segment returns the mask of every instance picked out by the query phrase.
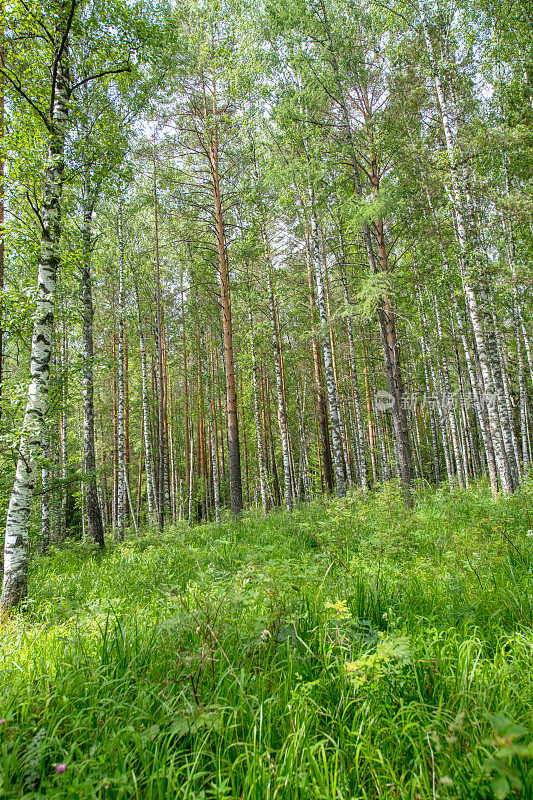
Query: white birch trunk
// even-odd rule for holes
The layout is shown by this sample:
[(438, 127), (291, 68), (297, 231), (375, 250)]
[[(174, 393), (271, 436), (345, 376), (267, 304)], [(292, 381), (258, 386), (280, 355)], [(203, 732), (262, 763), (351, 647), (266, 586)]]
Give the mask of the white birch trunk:
[(49, 549), (51, 538), (50, 478), (50, 453), (48, 433), (45, 426), (43, 426), (43, 453), (45, 461), (41, 471), (41, 488), (42, 492), (41, 499), (41, 535), (40, 554), (45, 555)]
[(456, 464), (457, 477), (460, 488), (468, 488), (468, 471), (465, 459), (465, 455), (461, 445), (459, 430), (455, 413), (451, 383), (449, 371), (445, 354), (442, 353), (443, 337), (439, 308), (436, 296), (433, 296), (436, 317), (439, 355), (439, 369), (441, 373), (447, 412), (451, 435), (452, 443)]
[(124, 449), (124, 241), (122, 209), (119, 204), (118, 213), (119, 270), (118, 324), (118, 386), (117, 409), (117, 438), (118, 460), (117, 509), (115, 535), (118, 542), (124, 539), (125, 486), (124, 482), (125, 472)]
[[(61, 537), (65, 539), (67, 532), (67, 523), (68, 501), (67, 487), (68, 471), (68, 442), (67, 438), (68, 426), (68, 352), (66, 316), (66, 310), (64, 304), (64, 298), (62, 295), (61, 302), (61, 307), (62, 325), (60, 355), (61, 375), (61, 500), (60, 533)], [(61, 281), (60, 267), (58, 265), (58, 275)]]
[[(490, 391), (492, 387), (491, 367), (480, 313), (474, 289), (471, 280), (471, 266), (469, 260), (469, 246), (465, 216), (463, 208), (454, 140), (449, 122), (449, 114), (428, 28), (425, 6), (425, 0), (417, 0), (421, 15), (425, 40), (430, 61), (446, 144), (451, 178), (451, 195), (456, 218), (462, 280), (468, 311), (472, 325), (482, 377), (486, 391)], [(504, 442), (501, 433), (498, 409), (491, 403), (486, 403), (495, 457), (503, 493), (511, 493), (515, 488), (507, 460)]]
[(461, 339), (467, 367), (472, 395), (483, 442), (487, 467), (492, 491), (495, 495), (498, 490), (498, 477), (486, 404), (482, 404), (479, 396), (478, 387), (474, 366), (474, 360), (471, 351), (470, 344), (467, 338), (459, 305), (456, 297), (452, 290), (455, 320)]
[(522, 467), (524, 472), (529, 468), (529, 457), (527, 439), (527, 396), (525, 379), (524, 364), (521, 344), (520, 325), (518, 317), (518, 309), (515, 308), (515, 321), (518, 368), (519, 399), (520, 409), (520, 427), (522, 458)]
[(28, 528), (38, 460), (42, 452), (42, 427), (47, 411), (47, 399), (52, 348), (56, 281), (59, 262), (59, 245), (61, 230), (61, 200), (64, 165), (63, 158), (69, 94), (68, 85), (67, 54), (65, 49), (59, 61), (51, 128), (48, 139), (48, 161), (44, 177), (43, 194), (41, 247), (38, 265), (38, 288), (31, 346), (30, 377), (27, 402), (23, 422), (15, 477), (7, 513), (4, 552), (4, 567), (0, 611), (6, 612), (17, 606), (27, 593), (28, 551)]
[(157, 501), (155, 487), (154, 471), (150, 435), (150, 417), (149, 406), (148, 373), (146, 349), (142, 325), (139, 296), (137, 284), (135, 281), (135, 294), (137, 317), (137, 321), (141, 366), (141, 384), (145, 462), (145, 468), (147, 491), (147, 499), (149, 524), (154, 527), (157, 525)]
[(266, 515), (268, 510), (268, 486), (265, 467), (265, 460), (263, 444), (262, 428), (259, 409), (258, 369), (255, 351), (253, 316), (250, 305), (248, 311), (249, 317), (250, 341), (252, 364), (252, 377), (253, 409), (258, 455), (258, 460), (259, 482), (263, 514)]
[(434, 363), (428, 346), (429, 336), (427, 319), (423, 303), (422, 292), (418, 289), (419, 313), (422, 326), (422, 335), (421, 342), (422, 352), (426, 367), (429, 372), (434, 393), (435, 405), (437, 412), (447, 475), (451, 489), (454, 484), (454, 475), (451, 460), (446, 421), (444, 412), (441, 401), (441, 394)]
[(289, 445), (287, 433), (287, 424), (283, 396), (283, 392), (280, 357), (280, 345), (278, 337), (275, 302), (273, 289), (270, 263), (267, 264), (267, 281), (269, 300), (272, 342), (276, 382), (278, 406), (278, 413), (282, 451), (284, 478), (285, 500), (287, 510), (290, 514), (292, 510), (292, 490)]
[(192, 527), (193, 515), (193, 491), (194, 485), (193, 481), (195, 457), (193, 433), (191, 429), (190, 438), (190, 462), (189, 483), (188, 492), (189, 490), (188, 505), (188, 525)]
[(332, 445), (337, 495), (340, 499), (346, 495), (343, 458), (343, 448), (341, 436), (339, 404), (335, 382), (330, 338), (328, 333), (329, 323), (326, 307), (321, 261), (319, 247), (317, 225), (313, 204), (311, 199), (311, 211), (310, 254), (314, 270), (317, 293), (317, 302), (322, 330), (321, 335), (330, 421), (332, 440)]

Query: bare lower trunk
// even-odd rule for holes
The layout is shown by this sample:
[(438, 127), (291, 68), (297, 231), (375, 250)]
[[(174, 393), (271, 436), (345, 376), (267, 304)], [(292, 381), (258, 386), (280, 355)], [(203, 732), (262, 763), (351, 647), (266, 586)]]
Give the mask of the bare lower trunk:
[(50, 492), (50, 451), (47, 431), (43, 428), (43, 453), (45, 461), (41, 471), (41, 534), (40, 552), (43, 556), (48, 552), (51, 540), (51, 515)]
[(218, 525), (220, 519), (219, 477), (218, 472), (217, 452), (215, 431), (214, 404), (214, 400), (212, 352), (212, 348), (210, 346), (209, 359), (206, 368), (207, 401), (211, 457), (211, 462), (213, 485), (213, 496), (215, 516), (215, 520)]
[(527, 396), (521, 336), (519, 316), (518, 308), (515, 307), (515, 323), (518, 366), (519, 401), (520, 409), (520, 425), (521, 447), (521, 458), (523, 471), (526, 472), (529, 466), (529, 457), (527, 439)]
[(163, 329), (161, 289), (158, 220), (158, 201), (156, 175), (156, 151), (154, 138), (153, 153), (153, 183), (154, 217), (155, 254), (156, 270), (156, 310), (157, 318), (156, 322), (157, 356), (157, 386), (158, 404), (157, 427), (158, 455), (157, 506), (159, 532), (163, 532), (165, 515), (166, 471), (165, 410), (165, 395), (163, 361)]
[(436, 315), (438, 351), (442, 381), (446, 403), (446, 407), (456, 465), (459, 488), (468, 488), (468, 473), (466, 464), (464, 460), (464, 454), (461, 444), (460, 434), (455, 411), (455, 400), (452, 389), (449, 371), (447, 363), (446, 355), (443, 351), (443, 334), (437, 298), (433, 295), (433, 302)]
[(266, 475), (263, 443), (262, 428), (259, 409), (258, 388), (258, 368), (255, 351), (253, 318), (251, 308), (249, 307), (250, 340), (252, 364), (252, 373), (253, 407), (257, 446), (258, 452), (258, 466), (260, 490), (263, 513), (266, 516), (268, 509), (268, 487)]
[(156, 496), (150, 430), (150, 409), (148, 385), (148, 372), (145, 341), (143, 332), (138, 289), (137, 284), (135, 284), (135, 293), (138, 327), (138, 333), (141, 362), (141, 386), (143, 421), (144, 446), (148, 512), (149, 524), (155, 527), (157, 523), (157, 500)]
[(280, 345), (278, 334), (274, 293), (272, 282), (271, 267), (269, 262), (267, 269), (267, 279), (269, 302), (272, 343), (276, 382), (278, 413), (282, 451), (284, 477), (285, 499), (286, 508), (289, 513), (292, 511), (292, 498), (291, 475), (289, 447), (287, 432), (287, 424), (283, 394), (281, 367), (280, 360), (281, 360)]
[[(364, 431), (359, 390), (358, 386), (354, 339), (352, 323), (352, 319), (349, 315), (346, 320), (348, 337), (352, 391), (356, 420), (357, 438), (355, 439), (358, 471), (361, 488), (365, 491), (368, 487), (368, 483), (366, 463)], [(339, 263), (339, 267), (344, 294), (344, 298), (347, 308), (349, 304), (348, 285), (344, 261), (344, 247), (341, 234), (341, 259)]]
[[(317, 336), (313, 329), (312, 342), (312, 347), (315, 387), (317, 398), (318, 423), (320, 435), (320, 446), (321, 462), (324, 475), (325, 491), (330, 495), (333, 491), (334, 484), (327, 410), (327, 402), (323, 386), (322, 371)], [(307, 242), (308, 280), (309, 284), (311, 320), (314, 328), (315, 318), (315, 297), (313, 271), (311, 263), (311, 251), (308, 233)]]
[(342, 441), (341, 436), (339, 404), (335, 382), (330, 338), (328, 333), (329, 323), (326, 306), (321, 260), (320, 256), (316, 218), (313, 206), (313, 199), (311, 199), (311, 221), (310, 244), (310, 256), (314, 270), (318, 309), (322, 328), (322, 343), (331, 432), (337, 496), (342, 499), (346, 494)]
[(83, 452), (85, 501), (89, 534), (101, 550), (104, 546), (104, 531), (97, 487), (94, 414), (94, 391), (93, 372), (94, 356), (93, 333), (93, 320), (94, 314), (92, 296), (91, 265), (92, 243), (92, 218), (94, 199), (90, 195), (85, 181), (83, 197), (83, 215), (82, 232), (83, 260), (81, 270), (80, 296), (82, 311), (83, 361), (82, 389), (83, 399)]
[[(5, 81), (3, 73), (0, 76), (0, 293), (4, 288), (4, 178), (4, 140), (5, 136), (4, 125), (4, 87)], [(3, 387), (3, 343), (4, 339), (3, 332), (3, 309), (0, 303), (0, 418), (1, 420), (2, 410), (1, 404)], [(0, 28), (0, 66), (5, 67), (5, 55), (4, 32)], [(0, 12), (3, 12), (3, 4), (0, 2)]]
[(119, 206), (118, 215), (119, 259), (118, 336), (118, 382), (117, 405), (117, 444), (118, 466), (117, 496), (116, 539), (120, 542), (124, 537), (125, 488), (124, 437), (124, 238), (122, 212), (121, 206)]

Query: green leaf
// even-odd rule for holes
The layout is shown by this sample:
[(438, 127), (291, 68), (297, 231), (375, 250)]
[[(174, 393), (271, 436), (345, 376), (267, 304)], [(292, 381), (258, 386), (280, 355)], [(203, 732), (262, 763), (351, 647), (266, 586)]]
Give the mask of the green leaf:
[(520, 738), (527, 733), (527, 729), (522, 726), (518, 725), (504, 716), (498, 713), (494, 714), (486, 713), (485, 717), (490, 723), (498, 736), (505, 739), (512, 740)]
[(496, 800), (503, 800), (507, 797), (510, 790), (510, 786), (507, 778), (503, 775), (499, 775), (492, 783), (492, 787)]

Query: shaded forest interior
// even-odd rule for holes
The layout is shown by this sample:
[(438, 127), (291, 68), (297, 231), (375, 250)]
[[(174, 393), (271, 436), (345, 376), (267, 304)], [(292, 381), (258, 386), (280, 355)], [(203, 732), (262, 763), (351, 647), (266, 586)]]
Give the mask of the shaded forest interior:
[(341, 497), (399, 480), (408, 508), (421, 482), (462, 489), (487, 479), (494, 497), (515, 493), (530, 467), (533, 375), (531, 303), (531, 26), (522, 5), (495, 7), (489, 2), (444, 7), (421, 0), (414, 6), (328, 2), (261, 5), (104, 5), (66, 1), (33, 6), (15, 4), (6, 9), (1, 51), (2, 103), (1, 403), (3, 512), (6, 518), (2, 608), (13, 608), (26, 594), (30, 536), (38, 540), (41, 553), (69, 536), (89, 536), (102, 548), (107, 535), (120, 542), (128, 528), (202, 522), (250, 508), (292, 508), (327, 493)]

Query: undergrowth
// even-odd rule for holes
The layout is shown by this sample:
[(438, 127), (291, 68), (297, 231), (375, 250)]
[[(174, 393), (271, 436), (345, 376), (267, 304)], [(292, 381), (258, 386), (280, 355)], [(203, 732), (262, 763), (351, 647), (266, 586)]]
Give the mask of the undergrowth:
[(290, 518), (278, 510), (265, 518), (248, 511), (239, 519), (192, 528), (178, 524), (161, 535), (149, 531), (97, 555), (88, 543), (57, 546), (48, 557), (32, 557), (29, 595), (25, 610), (0, 629), (0, 797), (21, 800), (44, 798), (167, 800), (181, 799), (308, 800), (479, 798), (533, 798), (533, 606), (531, 596), (533, 541), (533, 484), (526, 484), (515, 497), (494, 503), (483, 483), (468, 491), (419, 490), (413, 511), (405, 509), (399, 487), (393, 481), (376, 493), (354, 496), (341, 503), (330, 499), (296, 509)]

